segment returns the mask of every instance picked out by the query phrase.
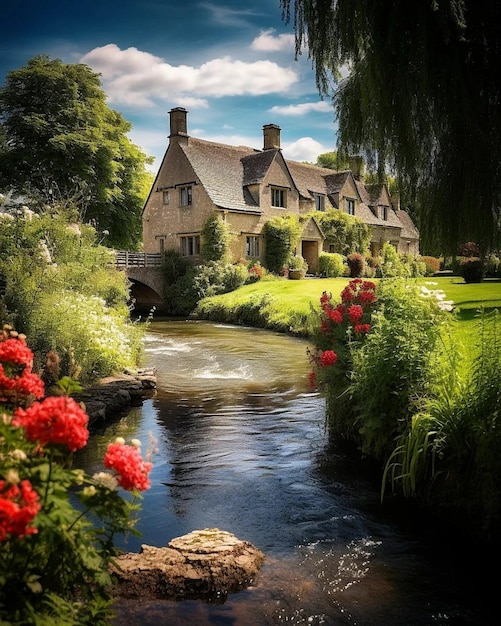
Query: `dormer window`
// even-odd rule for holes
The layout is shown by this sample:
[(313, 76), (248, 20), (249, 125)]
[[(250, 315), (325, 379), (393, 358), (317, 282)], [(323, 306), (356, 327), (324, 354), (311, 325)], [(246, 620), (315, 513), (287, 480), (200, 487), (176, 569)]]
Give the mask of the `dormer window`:
[(355, 215), (355, 200), (350, 198), (345, 198), (345, 212), (350, 215)]
[(380, 208), (380, 215), (382, 220), (387, 221), (388, 219), (388, 207), (384, 205), (383, 204)]
[(281, 208), (286, 208), (287, 193), (285, 188), (271, 187), (271, 206)]
[(192, 186), (190, 185), (188, 186), (184, 186), (179, 188), (180, 196), (180, 206), (183, 207), (192, 205)]
[(325, 196), (320, 194), (314, 194), (315, 204), (315, 210), (320, 211), (325, 211)]

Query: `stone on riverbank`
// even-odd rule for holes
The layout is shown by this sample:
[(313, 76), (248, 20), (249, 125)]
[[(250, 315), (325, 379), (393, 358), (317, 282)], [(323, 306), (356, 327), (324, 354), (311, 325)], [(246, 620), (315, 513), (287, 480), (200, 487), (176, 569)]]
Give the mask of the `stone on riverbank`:
[(250, 543), (239, 539), (230, 533), (215, 528), (195, 531), (170, 541), (167, 547), (161, 548), (143, 545), (140, 553), (126, 553), (116, 558), (112, 570), (115, 579), (114, 596), (120, 598), (155, 599), (178, 600), (200, 598), (208, 601), (223, 600), (227, 594), (241, 590), (250, 585), (257, 574), (264, 560), (264, 554)]
[(135, 371), (127, 371), (122, 374), (102, 379), (96, 384), (78, 393), (71, 395), (78, 402), (82, 402), (89, 417), (89, 427), (103, 424), (109, 419), (127, 411), (134, 406), (140, 406), (143, 400), (154, 395), (156, 387), (156, 369), (142, 369)]

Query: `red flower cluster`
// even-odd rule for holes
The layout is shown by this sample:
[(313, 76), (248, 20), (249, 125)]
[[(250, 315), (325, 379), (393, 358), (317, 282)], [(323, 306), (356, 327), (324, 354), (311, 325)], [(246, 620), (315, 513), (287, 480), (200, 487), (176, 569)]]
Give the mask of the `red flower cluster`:
[(47, 397), (41, 402), (32, 404), (27, 410), (19, 408), (14, 412), (13, 425), (23, 427), (28, 440), (33, 442), (38, 441), (41, 445), (52, 444), (59, 444), (66, 445), (71, 452), (78, 450), (86, 445), (89, 435), (87, 427), (88, 417), (86, 413), (73, 398), (63, 396), (59, 397)]
[(335, 364), (338, 358), (336, 353), (332, 350), (326, 350), (324, 351), (323, 351), (320, 357), (320, 364), (322, 367), (326, 367), (331, 366)]
[(37, 528), (29, 526), (42, 507), (38, 502), (39, 496), (28, 480), (24, 480), (17, 484), (11, 484), (0, 479), (0, 541), (4, 541), (9, 535), (16, 536), (21, 538), (26, 535), (33, 534), (38, 532)]
[(26, 344), (25, 340), (20, 338), (8, 338), (0, 342), (0, 402), (17, 402), (31, 395), (38, 399), (44, 396), (44, 386), (43, 382), (36, 374), (32, 373), (33, 361), (33, 353)]
[(130, 491), (136, 490), (143, 491), (149, 489), (150, 485), (148, 477), (153, 465), (149, 462), (144, 461), (138, 448), (136, 447), (115, 442), (108, 445), (107, 451), (104, 458), (104, 465), (108, 468), (113, 469), (117, 475), (118, 482), (123, 489)]
[[(310, 359), (314, 365), (326, 368), (334, 365), (338, 360), (338, 354), (328, 346), (338, 341), (343, 346), (347, 339), (347, 331), (351, 330), (359, 339), (370, 331), (370, 324), (364, 321), (364, 317), (369, 320), (372, 306), (376, 301), (376, 285), (371, 281), (355, 278), (341, 291), (341, 303), (332, 305), (332, 294), (323, 291), (320, 301), (322, 311), (320, 332), (326, 339), (319, 342), (327, 349), (322, 350), (318, 345), (315, 354), (310, 353)], [(310, 376), (310, 386), (315, 386), (315, 371)]]

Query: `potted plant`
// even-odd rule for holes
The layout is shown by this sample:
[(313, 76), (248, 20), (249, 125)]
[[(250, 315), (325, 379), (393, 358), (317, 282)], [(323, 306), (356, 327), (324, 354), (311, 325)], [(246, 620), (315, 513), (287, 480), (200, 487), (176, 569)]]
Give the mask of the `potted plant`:
[(300, 255), (292, 255), (289, 260), (288, 267), (289, 265), (289, 274), (288, 272), (289, 279), (293, 279), (295, 280), (302, 279), (305, 277), (308, 265), (305, 259)]

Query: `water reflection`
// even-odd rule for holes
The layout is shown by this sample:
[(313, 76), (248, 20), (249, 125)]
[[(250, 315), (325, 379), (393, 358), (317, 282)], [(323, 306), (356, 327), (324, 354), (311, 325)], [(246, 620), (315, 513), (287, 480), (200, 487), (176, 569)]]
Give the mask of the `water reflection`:
[(92, 438), (84, 460), (96, 472), (108, 441), (118, 435), (142, 439), (146, 447), (150, 434), (156, 442), (151, 490), (145, 494), (140, 522), (141, 540), (132, 539), (123, 548), (136, 551), (141, 543), (164, 545), (172, 538), (200, 528), (219, 527), (255, 544), (266, 553), (266, 561), (254, 587), (229, 597), (222, 605), (197, 602), (122, 602), (118, 608), (117, 624), (207, 624), (245, 626), (276, 624), (306, 624), (400, 626), (439, 624), (491, 624), (493, 608), (481, 595), (463, 592), (478, 573), (464, 567), (459, 578), (456, 562), (430, 552), (430, 544), (390, 518), (381, 510), (377, 485), (328, 440), (323, 399), (307, 387), (306, 342), (261, 331), (195, 322), (154, 323), (145, 343), (148, 365), (158, 369), (158, 395)]

